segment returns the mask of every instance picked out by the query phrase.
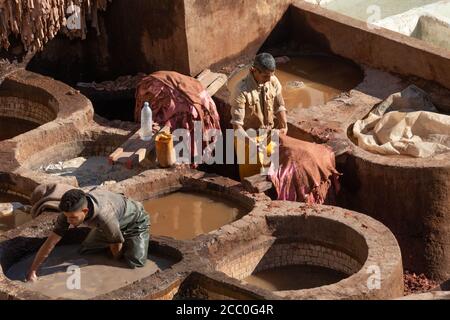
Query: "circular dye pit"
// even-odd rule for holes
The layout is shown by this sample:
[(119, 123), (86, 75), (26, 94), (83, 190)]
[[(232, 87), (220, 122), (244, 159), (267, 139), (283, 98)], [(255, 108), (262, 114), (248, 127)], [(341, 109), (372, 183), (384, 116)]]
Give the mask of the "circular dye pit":
[[(227, 230), (208, 246), (212, 259), (216, 261), (216, 269), (229, 277), (240, 280), (241, 284), (250, 288), (258, 287), (283, 298), (302, 299), (368, 299), (397, 297), (403, 295), (403, 274), (400, 251), (394, 236), (380, 223), (364, 215), (335, 207), (323, 206), (312, 207), (292, 202), (273, 201), (267, 210), (272, 212), (253, 219), (246, 219), (232, 231)], [(383, 274), (381, 283), (377, 290), (368, 289), (368, 276), (373, 273), (372, 269), (382, 270)]]
[[(346, 279), (360, 271), (367, 256), (367, 248), (362, 238), (356, 234), (351, 234), (348, 229), (348, 238), (352, 236), (356, 250), (350, 253), (324, 243), (315, 242), (308, 239), (267, 239), (257, 245), (258, 249), (250, 252), (241, 249), (239, 256), (229, 261), (227, 266), (223, 271), (231, 276), (249, 284), (271, 291), (279, 292), (288, 291), (298, 291), (317, 288), (334, 284)], [(305, 234), (299, 227), (299, 234)]]
[(424, 273), (431, 279), (441, 281), (450, 278), (450, 234), (448, 230), (450, 219), (450, 207), (448, 195), (450, 188), (450, 163), (448, 153), (425, 159), (415, 158), (408, 156), (388, 156), (371, 153), (353, 144), (341, 171), (343, 173), (341, 194), (341, 206), (366, 214), (385, 224), (393, 233), (396, 237), (402, 250), (403, 264), (407, 269), (419, 274)]
[(22, 210), (24, 205), (28, 204), (28, 200), (21, 196), (7, 193), (0, 192), (0, 234), (15, 228), (23, 224), (32, 220), (32, 216), (24, 211)]
[[(340, 171), (343, 175), (341, 181), (340, 206), (367, 214), (385, 224), (395, 235), (400, 245), (404, 267), (417, 274), (424, 274), (432, 280), (441, 281), (450, 278), (450, 233), (448, 227), (450, 220), (450, 206), (448, 189), (450, 191), (450, 154), (448, 150), (448, 130), (445, 129), (448, 116), (438, 116), (448, 103), (445, 97), (446, 89), (427, 87), (431, 93), (424, 94), (413, 88), (408, 88), (401, 92), (401, 96), (410, 98), (396, 98), (385, 111), (385, 104), (378, 105), (363, 119), (363, 123), (357, 122), (347, 128), (347, 137), (350, 150), (341, 165)], [(419, 111), (426, 111), (418, 119), (403, 117), (407, 113), (412, 115)], [(432, 101), (436, 109), (428, 103), (423, 101)], [(405, 103), (412, 109), (404, 109)], [(397, 115), (391, 110), (400, 110)]]
[(80, 187), (85, 187), (101, 185), (106, 182), (112, 182), (124, 180), (134, 175), (138, 174), (138, 170), (129, 169), (120, 165), (112, 165), (108, 162), (108, 158), (104, 156), (88, 156), (84, 157), (77, 157), (64, 161), (60, 161), (56, 163), (50, 163), (40, 166), (38, 170), (49, 175), (65, 177), (67, 176), (71, 176), (75, 177)]
[(127, 268), (125, 264), (119, 261), (115, 261), (105, 254), (97, 254), (81, 255), (78, 253), (79, 245), (57, 246), (38, 271), (38, 281), (33, 283), (24, 282), (26, 273), (34, 258), (34, 254), (25, 257), (14, 264), (7, 270), (6, 275), (9, 279), (24, 287), (30, 291), (38, 292), (53, 299), (61, 298), (68, 299), (89, 299), (112, 291), (128, 285), (141, 279), (168, 268), (176, 262), (169, 258), (151, 254), (148, 255), (148, 261), (144, 267), (133, 269)]
[(58, 177), (65, 178), (76, 181), (79, 187), (84, 188), (88, 188), (124, 180), (136, 175), (143, 170), (141, 166), (129, 169), (124, 166), (119, 164), (115, 165), (110, 164), (108, 160), (108, 155), (112, 153), (126, 138), (126, 136), (110, 134), (102, 136), (92, 140), (75, 141), (68, 143), (64, 143), (52, 146), (30, 157), (24, 165), (28, 169), (38, 173)]
[[(288, 109), (302, 108), (324, 104), (340, 95), (343, 92), (349, 91), (358, 85), (363, 79), (363, 75), (359, 67), (347, 61), (337, 57), (325, 56), (318, 56), (303, 56), (291, 57), (289, 62), (283, 63), (278, 63), (276, 74), (283, 87), (283, 96)], [(232, 92), (237, 84), (247, 76), (249, 72), (248, 65), (229, 77), (228, 88)]]
[(201, 193), (175, 192), (160, 198), (144, 201), (145, 210), (151, 215), (151, 234), (158, 236), (165, 236), (180, 240), (189, 240), (194, 238), (199, 235), (208, 233), (241, 218), (246, 212), (241, 208), (231, 202), (219, 197)]

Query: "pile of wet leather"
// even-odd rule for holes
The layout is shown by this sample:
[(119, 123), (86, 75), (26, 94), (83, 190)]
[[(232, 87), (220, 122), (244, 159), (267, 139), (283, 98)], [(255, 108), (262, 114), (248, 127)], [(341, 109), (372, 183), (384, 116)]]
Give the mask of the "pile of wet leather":
[(404, 285), (405, 295), (416, 294), (427, 292), (435, 288), (439, 285), (438, 283), (429, 279), (423, 274), (418, 274), (407, 271), (405, 271), (404, 276)]

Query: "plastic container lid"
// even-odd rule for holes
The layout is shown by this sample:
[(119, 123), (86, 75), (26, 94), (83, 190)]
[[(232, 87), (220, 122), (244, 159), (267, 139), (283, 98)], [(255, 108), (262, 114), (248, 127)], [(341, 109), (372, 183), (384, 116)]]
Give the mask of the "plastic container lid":
[(12, 214), (13, 214), (14, 208), (12, 204), (10, 203), (0, 203), (0, 216), (8, 216)]

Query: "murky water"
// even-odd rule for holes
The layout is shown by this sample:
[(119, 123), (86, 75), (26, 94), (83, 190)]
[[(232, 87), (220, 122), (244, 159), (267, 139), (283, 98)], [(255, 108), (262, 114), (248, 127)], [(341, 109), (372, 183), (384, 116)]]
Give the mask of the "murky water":
[[(276, 75), (280, 81), (283, 87), (283, 95), (287, 109), (292, 109), (300, 107), (307, 107), (324, 104), (329, 101), (337, 97), (340, 93), (348, 91), (354, 88), (364, 79), (360, 69), (356, 66), (339, 58), (326, 56), (303, 56), (301, 57), (292, 57), (288, 63), (279, 63)], [(233, 76), (228, 83), (228, 87), (231, 91), (249, 72), (248, 68), (244, 68)]]
[(244, 281), (259, 287), (272, 291), (300, 290), (313, 288), (336, 283), (348, 277), (349, 276), (338, 271), (322, 267), (314, 266), (284, 266), (255, 273), (244, 279)]
[(29, 121), (16, 118), (6, 117), (0, 116), (0, 141), (1, 141), (13, 138), (19, 135), (34, 129), (40, 126), (39, 124)]
[[(79, 246), (76, 245), (56, 247), (37, 273), (39, 278), (37, 282), (33, 283), (24, 283), (25, 276), (34, 258), (34, 254), (24, 258), (9, 268), (6, 274), (9, 279), (14, 281), (30, 290), (44, 294), (52, 298), (79, 299), (87, 299), (113, 291), (171, 266), (175, 262), (163, 257), (150, 254), (147, 259), (149, 259), (144, 267), (133, 269), (127, 268), (122, 262), (113, 260), (105, 254), (98, 254), (80, 255), (78, 252)], [(72, 282), (69, 277), (75, 274), (67, 268), (77, 266), (80, 277), (79, 288), (74, 277)], [(72, 287), (67, 287), (68, 282)]]
[(232, 203), (219, 198), (204, 194), (177, 192), (168, 195), (161, 198), (145, 201), (144, 204), (146, 211), (150, 213), (151, 219), (151, 234), (154, 235), (171, 237), (175, 239), (182, 240), (192, 239), (197, 236), (217, 229), (242, 217), (245, 213), (242, 209)]
[[(14, 210), (13, 212), (9, 213), (2, 213), (0, 210), (0, 233), (13, 229), (27, 222), (32, 220), (31, 215), (27, 214), (22, 211), (18, 210)], [(17, 203), (26, 204), (26, 200), (18, 196), (2, 193), (0, 193), (0, 204), (5, 203), (12, 203), (16, 202)]]

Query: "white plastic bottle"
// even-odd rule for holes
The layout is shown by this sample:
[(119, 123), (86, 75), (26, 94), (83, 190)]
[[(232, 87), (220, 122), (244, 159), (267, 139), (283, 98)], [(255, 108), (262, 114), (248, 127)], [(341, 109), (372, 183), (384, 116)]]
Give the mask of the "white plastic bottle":
[(141, 111), (141, 139), (144, 141), (148, 141), (152, 139), (153, 132), (152, 131), (152, 111), (148, 102), (145, 102), (143, 107)]

